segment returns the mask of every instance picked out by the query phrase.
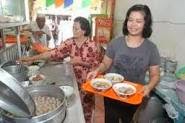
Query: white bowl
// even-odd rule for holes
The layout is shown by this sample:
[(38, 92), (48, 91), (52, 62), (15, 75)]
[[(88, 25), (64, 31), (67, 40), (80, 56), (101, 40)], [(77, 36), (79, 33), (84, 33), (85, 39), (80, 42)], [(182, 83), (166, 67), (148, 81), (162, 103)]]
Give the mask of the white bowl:
[(40, 68), (38, 65), (32, 65), (28, 67), (29, 73), (28, 71), (28, 76), (32, 76), (38, 73), (38, 72)]
[(37, 60), (35, 61), (31, 64), (39, 66), (40, 67), (45, 66), (43, 65), (47, 62), (44, 60)]
[(72, 95), (74, 92), (74, 88), (71, 86), (60, 86), (59, 88), (63, 90), (64, 92), (66, 97), (69, 98), (71, 95), (72, 97)]
[(136, 88), (132, 85), (125, 83), (117, 83), (113, 85), (113, 89), (116, 93), (118, 96), (128, 96), (132, 95), (136, 93)]
[(43, 84), (43, 83), (46, 78), (43, 74), (37, 74), (35, 75), (34, 75), (30, 77), (29, 76), (29, 81), (34, 85), (39, 85)]
[(122, 75), (115, 73), (108, 73), (104, 75), (104, 78), (110, 80), (113, 84), (123, 82), (124, 81), (124, 77)]
[(30, 82), (28, 81), (22, 81), (21, 84), (23, 87), (28, 87)]
[(108, 80), (103, 78), (95, 78), (97, 79), (92, 79), (90, 83), (91, 86), (98, 91), (103, 91), (107, 90), (112, 87), (112, 85), (111, 81)]

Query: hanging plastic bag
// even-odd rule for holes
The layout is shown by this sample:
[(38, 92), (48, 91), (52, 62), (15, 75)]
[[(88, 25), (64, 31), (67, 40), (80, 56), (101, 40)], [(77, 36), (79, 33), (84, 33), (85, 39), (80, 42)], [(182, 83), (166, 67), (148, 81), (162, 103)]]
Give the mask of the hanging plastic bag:
[(168, 115), (171, 119), (177, 119), (179, 115), (177, 111), (175, 109), (171, 103), (166, 103), (164, 106), (165, 109)]

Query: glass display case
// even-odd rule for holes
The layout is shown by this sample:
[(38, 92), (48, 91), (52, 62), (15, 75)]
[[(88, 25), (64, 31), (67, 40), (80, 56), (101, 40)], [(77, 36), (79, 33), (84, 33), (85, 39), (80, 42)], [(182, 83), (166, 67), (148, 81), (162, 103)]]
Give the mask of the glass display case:
[[(5, 53), (10, 51), (8, 50), (11, 50), (10, 45), (8, 44), (5, 43), (5, 36), (6, 34), (10, 34), (14, 33), (14, 35), (16, 35), (17, 42), (16, 44), (12, 44), (11, 46), (14, 45), (17, 47), (19, 56), (21, 55), (20, 42), (20, 31), (19, 33), (20, 26), (24, 25), (29, 23), (29, 13), (28, 4), (28, 0), (0, 0), (0, 55), (1, 61), (8, 60), (10, 60), (6, 57), (8, 57), (7, 53)], [(8, 54), (13, 55), (15, 55), (12, 53), (8, 53)], [(10, 55), (9, 57), (11, 57)]]
[(17, 1), (13, 0), (1, 0), (0, 3), (0, 15), (7, 16), (12, 16), (16, 19), (20, 21), (26, 21), (27, 19), (28, 13), (27, 15), (28, 9), (27, 10), (28, 6), (28, 0), (15, 0)]

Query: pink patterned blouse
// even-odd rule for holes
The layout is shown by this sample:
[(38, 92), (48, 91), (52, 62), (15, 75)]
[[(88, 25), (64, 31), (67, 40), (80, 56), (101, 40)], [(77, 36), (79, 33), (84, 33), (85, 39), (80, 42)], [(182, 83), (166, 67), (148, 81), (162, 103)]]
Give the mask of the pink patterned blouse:
[(86, 79), (87, 73), (91, 71), (98, 66), (102, 59), (102, 56), (96, 42), (92, 40), (89, 39), (82, 44), (81, 47), (78, 47), (73, 38), (71, 38), (67, 40), (57, 48), (54, 51), (51, 56), (52, 59), (55, 60), (59, 61), (68, 56), (72, 59), (80, 59), (80, 61), (82, 61), (88, 64), (89, 67), (85, 66), (77, 65), (73, 65), (73, 66), (77, 81), (79, 84), (85, 81)]

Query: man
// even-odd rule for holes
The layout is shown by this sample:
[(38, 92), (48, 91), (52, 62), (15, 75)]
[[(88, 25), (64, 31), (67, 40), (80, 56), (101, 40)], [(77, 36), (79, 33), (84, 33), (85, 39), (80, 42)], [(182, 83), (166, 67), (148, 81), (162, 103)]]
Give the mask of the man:
[(30, 31), (32, 33), (30, 37), (31, 37), (33, 43), (38, 42), (40, 42), (46, 46), (50, 48), (54, 48), (54, 45), (53, 38), (51, 30), (50, 30), (48, 25), (46, 24), (46, 20), (44, 15), (40, 14), (38, 14), (35, 22), (31, 22), (30, 25), (29, 25), (24, 28), (23, 27), (23, 31)]

